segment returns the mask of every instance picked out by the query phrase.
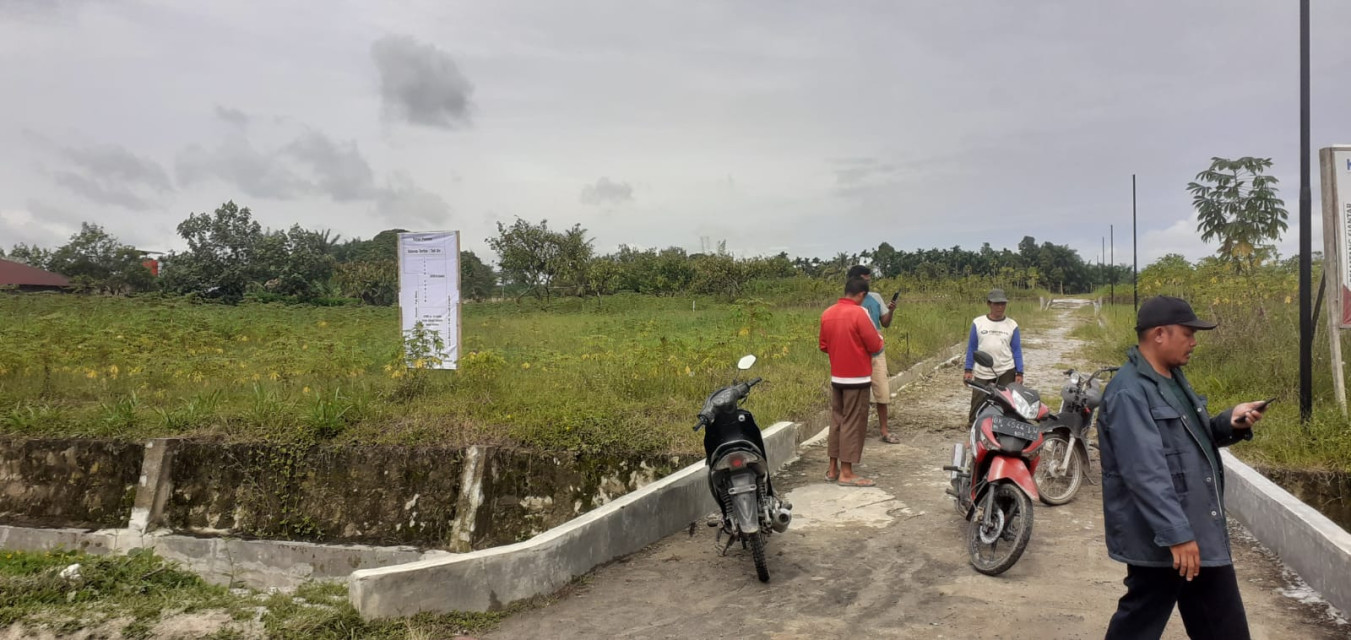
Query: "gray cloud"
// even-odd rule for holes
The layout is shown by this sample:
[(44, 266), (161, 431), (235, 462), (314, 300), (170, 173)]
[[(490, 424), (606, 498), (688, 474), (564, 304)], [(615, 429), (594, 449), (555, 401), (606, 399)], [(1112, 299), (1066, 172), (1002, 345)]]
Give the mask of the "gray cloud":
[[(156, 162), (136, 155), (118, 145), (96, 145), (82, 148), (70, 147), (56, 148), (63, 165), (51, 173), (57, 185), (95, 203), (118, 206), (134, 210), (143, 210), (155, 206), (149, 192), (161, 195), (173, 191), (174, 187), (166, 171)], [(46, 140), (40, 136), (30, 136), (30, 140), (41, 141)]]
[(156, 162), (136, 156), (122, 147), (114, 145), (101, 145), (81, 149), (69, 148), (64, 150), (65, 157), (78, 167), (99, 178), (142, 184), (161, 191), (172, 191), (172, 185), (165, 170)]
[(374, 184), (374, 173), (354, 141), (338, 143), (318, 132), (309, 131), (285, 147), (284, 152), (309, 168), (315, 176), (314, 185), (317, 191), (327, 194), (336, 201), (349, 201), (369, 198)]
[(238, 126), (247, 126), (250, 121), (249, 115), (238, 109), (217, 105), (215, 108), (215, 113), (218, 118), (228, 123)]
[(448, 220), (450, 208), (447, 202), (439, 195), (418, 187), (406, 173), (397, 172), (391, 176), (388, 184), (379, 190), (376, 196), (376, 213), (394, 225), (414, 229), (420, 224), (429, 229)]
[(191, 184), (212, 178), (237, 186), (248, 196), (287, 200), (314, 195), (323, 195), (340, 202), (369, 199), (375, 195), (374, 173), (354, 141), (337, 142), (320, 132), (310, 130), (302, 133), (287, 144), (264, 151), (257, 148), (244, 132), (231, 133), (215, 150), (196, 145), (190, 146), (179, 155), (176, 168), (180, 182)]
[(841, 190), (847, 190), (867, 182), (871, 178), (881, 178), (896, 173), (899, 169), (893, 164), (883, 162), (875, 158), (868, 158), (844, 158), (831, 161), (837, 185)]
[(150, 202), (125, 187), (100, 181), (81, 174), (64, 171), (57, 171), (52, 174), (56, 184), (86, 199), (99, 204), (114, 205), (134, 210), (144, 210), (151, 206)]
[(25, 208), (38, 220), (45, 223), (78, 226), (81, 222), (88, 221), (87, 218), (83, 218), (79, 215), (65, 209), (53, 206), (45, 202), (30, 198), (25, 204)]
[(193, 144), (180, 153), (176, 162), (176, 173), (181, 184), (190, 185), (214, 178), (235, 186), (248, 196), (286, 200), (297, 198), (313, 192), (313, 185), (307, 183), (282, 161), (278, 154), (260, 152), (244, 135), (236, 134), (230, 136), (213, 150)]
[(612, 181), (607, 177), (601, 177), (595, 184), (585, 186), (582, 190), (580, 197), (580, 203), (596, 206), (616, 205), (633, 201), (633, 188), (629, 183)]
[(218, 147), (210, 150), (197, 144), (186, 149), (178, 156), (177, 169), (179, 180), (186, 185), (212, 179), (219, 180), (240, 189), (245, 196), (283, 200), (301, 200), (317, 196), (341, 203), (366, 202), (373, 204), (375, 213), (385, 219), (404, 226), (433, 225), (444, 222), (451, 208), (440, 195), (419, 187), (406, 172), (392, 173), (383, 185), (377, 185), (375, 172), (354, 141), (337, 141), (322, 132), (310, 129), (301, 132), (284, 144), (259, 150), (244, 130), (230, 132)]
[(404, 120), (412, 124), (446, 128), (470, 124), (470, 102), (474, 89), (472, 83), (463, 75), (450, 55), (433, 45), (421, 43), (410, 37), (389, 35), (375, 42), (371, 48), (371, 55), (380, 75), (380, 88), (387, 117)]

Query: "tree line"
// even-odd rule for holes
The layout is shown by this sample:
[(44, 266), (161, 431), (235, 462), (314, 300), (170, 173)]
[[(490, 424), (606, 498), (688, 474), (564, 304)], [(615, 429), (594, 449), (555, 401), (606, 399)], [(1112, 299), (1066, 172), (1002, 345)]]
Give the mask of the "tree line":
[[(498, 223), (497, 234), (487, 241), (497, 257), (495, 269), (471, 251), (461, 251), (461, 290), (467, 299), (579, 296), (604, 296), (624, 292), (664, 296), (713, 295), (736, 299), (751, 282), (796, 277), (839, 279), (852, 264), (871, 264), (880, 277), (935, 281), (974, 277), (995, 280), (1011, 288), (1047, 288), (1068, 293), (1084, 293), (1110, 281), (1127, 282), (1130, 269), (1087, 263), (1071, 248), (1025, 237), (1016, 250), (994, 249), (987, 243), (976, 251), (959, 248), (899, 251), (887, 243), (856, 253), (841, 253), (827, 260), (779, 255), (744, 258), (733, 256), (722, 241), (713, 251), (692, 253), (678, 247), (659, 249), (622, 245), (614, 253), (598, 254), (584, 227), (551, 228), (547, 220), (536, 222), (517, 219), (510, 224)], [(144, 263), (147, 254), (122, 242), (96, 224), (84, 223), (65, 245), (52, 249), (20, 244), (0, 256), (65, 275), (82, 291), (113, 294), (160, 292), (235, 303), (245, 300), (337, 304), (356, 301), (373, 305), (393, 305), (398, 299), (397, 236), (403, 229), (388, 229), (369, 239), (343, 239), (327, 230), (317, 231), (295, 226), (282, 230), (263, 229), (249, 209), (228, 201), (211, 213), (192, 213), (176, 227), (187, 248), (160, 256), (160, 277), (154, 277)]]

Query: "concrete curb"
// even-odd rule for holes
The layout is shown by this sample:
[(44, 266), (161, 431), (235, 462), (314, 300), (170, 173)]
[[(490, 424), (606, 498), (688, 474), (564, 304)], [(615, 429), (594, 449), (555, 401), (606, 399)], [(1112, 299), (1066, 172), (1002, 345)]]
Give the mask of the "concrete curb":
[[(395, 617), (425, 612), (478, 611), (498, 610), (515, 602), (552, 593), (599, 565), (637, 551), (717, 510), (707, 487), (705, 463), (701, 461), (524, 542), (447, 557), (382, 568), (354, 571), (349, 580), (351, 602), (365, 619)], [(795, 457), (800, 424), (780, 421), (763, 432), (767, 453), (775, 469)]]
[(1227, 451), (1221, 451), (1226, 473), (1225, 501), (1229, 512), (1290, 567), (1311, 587), (1342, 612), (1351, 612), (1351, 535), (1325, 516), (1271, 481)]
[(311, 580), (337, 580), (346, 578), (354, 568), (383, 566), (451, 555), (448, 551), (433, 550), (424, 552), (410, 546), (382, 547), (358, 545), (329, 545), (289, 541), (206, 538), (160, 533), (143, 534), (135, 528), (91, 531), (65, 528), (53, 529), (5, 526), (0, 525), (0, 549), (30, 551), (77, 550), (96, 555), (123, 553), (136, 549), (151, 549), (159, 556), (178, 563), (212, 583), (228, 585), (246, 585), (260, 589), (274, 588), (289, 589)]

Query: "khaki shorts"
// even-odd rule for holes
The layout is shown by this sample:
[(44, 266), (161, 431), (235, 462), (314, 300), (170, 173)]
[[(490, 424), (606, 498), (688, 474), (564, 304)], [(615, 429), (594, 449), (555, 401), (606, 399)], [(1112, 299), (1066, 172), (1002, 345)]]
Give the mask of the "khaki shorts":
[(871, 395), (871, 404), (889, 404), (891, 396), (889, 388), (889, 378), (885, 353), (872, 358)]

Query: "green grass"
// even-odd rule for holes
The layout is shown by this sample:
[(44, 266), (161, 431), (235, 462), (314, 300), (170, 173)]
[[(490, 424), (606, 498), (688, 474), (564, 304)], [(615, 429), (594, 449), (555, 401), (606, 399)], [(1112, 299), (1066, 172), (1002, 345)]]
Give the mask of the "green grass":
[[(0, 551), (0, 632), (17, 623), (31, 632), (43, 627), (62, 633), (108, 627), (131, 639), (148, 637), (157, 622), (173, 616), (198, 612), (223, 612), (231, 619), (210, 637), (220, 639), (266, 638), (270, 640), (345, 640), (354, 638), (378, 640), (418, 640), (484, 632), (494, 627), (506, 613), (460, 613), (445, 615), (423, 614), (409, 618), (363, 621), (348, 601), (346, 585), (330, 583), (308, 583), (291, 594), (278, 593), (272, 595), (211, 585), (144, 550), (124, 556), (98, 556), (66, 551), (40, 553)], [(72, 564), (80, 564), (80, 578), (71, 580), (60, 577), (59, 571)]]
[[(767, 379), (750, 401), (763, 423), (803, 418), (824, 407), (827, 363), (816, 344), (819, 313), (834, 297), (803, 304), (801, 290), (729, 303), (716, 300), (635, 296), (465, 305), (460, 370), (407, 372), (400, 358), (396, 308), (244, 304), (236, 307), (194, 304), (181, 299), (22, 295), (0, 297), (0, 432), (33, 437), (76, 436), (123, 438), (201, 436), (240, 440), (350, 441), (401, 444), (502, 444), (554, 450), (659, 452), (696, 452), (700, 444), (688, 426), (706, 394), (731, 379), (735, 360), (750, 352), (761, 359), (752, 373)], [(968, 321), (983, 310), (979, 303), (932, 296), (902, 300), (892, 327), (885, 332), (891, 369), (896, 372), (963, 338)], [(1038, 322), (1037, 305), (1015, 303), (1011, 313), (1025, 325)]]
[[(1308, 425), (1300, 425), (1298, 381), (1298, 307), (1283, 296), (1253, 299), (1241, 304), (1220, 299), (1217, 303), (1195, 305), (1201, 317), (1218, 319), (1220, 326), (1214, 331), (1198, 333), (1198, 345), (1185, 371), (1195, 389), (1208, 397), (1213, 413), (1243, 401), (1259, 400), (1275, 396), (1279, 398), (1255, 428), (1253, 441), (1232, 446), (1233, 452), (1253, 465), (1351, 472), (1351, 431), (1336, 404), (1331, 377), (1327, 338), (1321, 322), (1314, 344), (1314, 411)], [(1127, 348), (1135, 343), (1133, 307), (1128, 304), (1105, 307), (1106, 328), (1088, 321), (1076, 329), (1075, 336), (1092, 341), (1087, 356), (1095, 362), (1120, 363)], [(1351, 356), (1351, 343), (1343, 336), (1342, 352)]]

